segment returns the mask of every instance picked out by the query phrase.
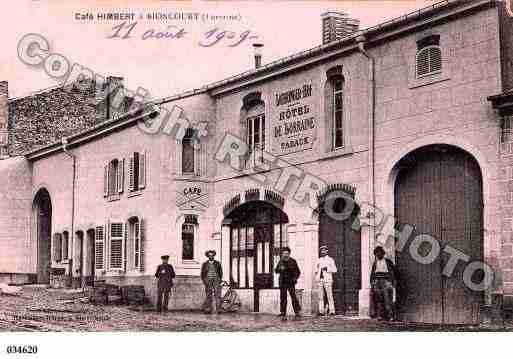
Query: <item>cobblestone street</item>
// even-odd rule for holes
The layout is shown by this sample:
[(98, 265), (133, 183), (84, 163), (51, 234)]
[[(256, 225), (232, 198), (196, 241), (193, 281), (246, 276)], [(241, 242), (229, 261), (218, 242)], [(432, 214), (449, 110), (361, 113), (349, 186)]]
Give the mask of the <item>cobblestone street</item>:
[(77, 296), (65, 291), (48, 290), (42, 287), (23, 287), (22, 295), (16, 296), (0, 295), (0, 331), (149, 331), (315, 331), (496, 331), (513, 330), (513, 322), (502, 325), (459, 326), (442, 327), (437, 325), (408, 324), (399, 322), (385, 323), (367, 319), (361, 319), (338, 316), (334, 317), (303, 317), (297, 321), (290, 317), (286, 322), (273, 315), (245, 313), (227, 313), (215, 315), (206, 315), (199, 311), (173, 311), (163, 314), (158, 314), (149, 306), (133, 306), (119, 305), (97, 306), (75, 300)]

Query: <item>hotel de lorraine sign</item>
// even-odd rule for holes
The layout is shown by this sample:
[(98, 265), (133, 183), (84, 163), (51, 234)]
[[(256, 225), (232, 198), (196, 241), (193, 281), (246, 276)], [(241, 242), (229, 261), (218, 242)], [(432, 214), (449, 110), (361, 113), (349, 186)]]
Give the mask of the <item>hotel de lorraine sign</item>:
[(271, 142), (273, 154), (278, 156), (310, 149), (312, 148), (316, 133), (316, 119), (314, 115), (314, 103), (315, 99), (312, 95), (312, 83), (307, 83), (299, 87), (280, 92), (275, 94), (271, 110)]

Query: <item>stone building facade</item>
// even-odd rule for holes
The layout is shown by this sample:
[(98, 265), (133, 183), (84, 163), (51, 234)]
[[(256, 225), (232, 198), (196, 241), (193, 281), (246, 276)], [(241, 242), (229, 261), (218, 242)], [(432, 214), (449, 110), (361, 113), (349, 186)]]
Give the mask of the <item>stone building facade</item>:
[[(142, 283), (153, 299), (155, 295), (153, 271), (161, 254), (169, 254), (178, 274), (170, 306), (174, 308), (198, 308), (203, 299), (199, 270), (205, 249), (216, 249), (223, 266), (225, 279), (236, 287), (246, 311), (277, 312), (279, 299), (274, 268), (281, 248), (289, 245), (303, 272), (297, 285), (305, 313), (316, 313), (318, 297), (314, 270), (320, 244), (326, 244), (340, 269), (335, 286), (337, 313), (369, 315), (372, 248), (381, 243), (396, 263), (404, 285), (398, 289), (399, 316), (405, 320), (439, 323), (473, 323), (484, 320), (492, 304), (507, 303), (513, 294), (511, 240), (509, 139), (508, 128), (511, 51), (506, 39), (513, 26), (500, 1), (480, 0), (476, 1), (447, 1), (231, 78), (189, 92), (156, 101), (155, 106), (102, 122), (57, 141), (0, 162), (0, 168), (12, 176), (22, 173), (26, 181), (9, 181), (2, 194), (19, 198), (16, 211), (2, 200), (0, 216), (12, 229), (0, 243), (12, 253), (2, 272), (48, 282), (43, 266), (62, 269), (77, 284), (96, 278), (119, 284)], [(203, 130), (192, 129), (200, 123), (207, 125)], [(485, 281), (487, 288), (476, 288)]]

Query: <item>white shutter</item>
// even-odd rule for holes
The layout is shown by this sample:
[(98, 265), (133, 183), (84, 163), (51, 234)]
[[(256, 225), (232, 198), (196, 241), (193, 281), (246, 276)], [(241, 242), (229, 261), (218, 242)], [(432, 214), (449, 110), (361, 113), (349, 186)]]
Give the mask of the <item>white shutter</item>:
[(104, 263), (105, 244), (104, 231), (104, 227), (102, 226), (98, 226), (96, 227), (95, 236), (95, 269), (101, 270), (105, 268)]
[(109, 186), (109, 165), (105, 165), (104, 168), (104, 197), (106, 197), (108, 196)]
[(138, 189), (142, 189), (145, 188), (146, 184), (146, 161), (147, 157), (146, 155), (146, 151), (142, 151), (144, 152), (139, 153), (139, 172), (138, 185)]
[(134, 180), (135, 182), (134, 171), (134, 162), (135, 158), (133, 152), (129, 157), (129, 166), (128, 170), (129, 182), (128, 187), (129, 191), (134, 191), (135, 189), (135, 185)]
[(133, 251), (133, 262), (134, 268), (139, 269), (140, 269), (141, 265), (141, 246), (140, 225), (140, 221), (138, 220), (134, 222), (133, 226), (133, 240), (134, 238), (133, 246), (134, 244)]
[(109, 254), (110, 252), (109, 261), (109, 269), (121, 270), (123, 269), (124, 251), (124, 223), (110, 223), (110, 237)]
[(127, 253), (127, 244), (126, 246), (128, 235), (127, 231), (128, 229), (128, 223), (129, 222), (125, 223), (124, 228), (123, 253), (123, 270), (126, 271), (127, 269), (127, 258), (128, 260)]
[(140, 259), (139, 268), (141, 272), (145, 272), (145, 257), (144, 253), (145, 251), (146, 231), (146, 226), (145, 222), (141, 217), (139, 224), (140, 247)]
[(124, 188), (124, 169), (125, 159), (121, 159), (119, 160), (118, 161), (117, 183), (117, 189), (118, 193), (122, 193)]

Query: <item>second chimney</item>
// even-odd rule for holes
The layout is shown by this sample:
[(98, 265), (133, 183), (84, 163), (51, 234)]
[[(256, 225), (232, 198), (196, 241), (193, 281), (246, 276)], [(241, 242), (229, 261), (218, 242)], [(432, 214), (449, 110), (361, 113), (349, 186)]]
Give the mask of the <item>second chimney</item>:
[(325, 44), (341, 39), (359, 30), (360, 21), (358, 19), (350, 18), (348, 14), (343, 12), (329, 11), (321, 14), (322, 24), (322, 43)]
[(262, 49), (264, 45), (260, 43), (254, 43), (253, 46), (254, 52), (255, 68), (258, 69), (262, 64)]

